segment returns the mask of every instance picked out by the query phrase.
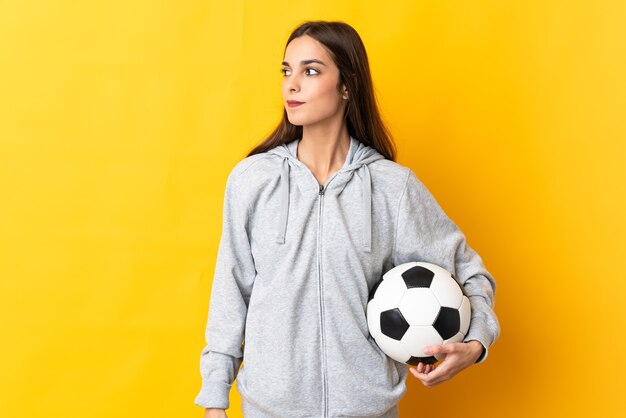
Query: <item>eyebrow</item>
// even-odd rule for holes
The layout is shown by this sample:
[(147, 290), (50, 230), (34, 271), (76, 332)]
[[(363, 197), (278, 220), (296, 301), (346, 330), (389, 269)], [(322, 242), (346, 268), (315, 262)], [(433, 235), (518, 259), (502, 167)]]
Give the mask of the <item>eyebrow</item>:
[[(312, 63), (318, 63), (322, 65), (326, 65), (323, 62), (317, 59), (309, 59), (307, 60), (303, 60), (299, 62), (301, 63), (299, 64), (304, 65)], [(282, 65), (287, 66), (289, 66), (288, 62), (284, 61), (283, 60)]]

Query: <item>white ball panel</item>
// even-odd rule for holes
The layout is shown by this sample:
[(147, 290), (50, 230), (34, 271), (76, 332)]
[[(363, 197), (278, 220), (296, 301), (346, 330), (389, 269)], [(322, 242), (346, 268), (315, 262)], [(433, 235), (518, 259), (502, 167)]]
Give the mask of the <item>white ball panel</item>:
[(467, 334), (470, 324), (471, 318), (471, 304), (467, 296), (463, 295), (461, 305), (459, 309), (460, 319), (460, 331), (463, 335)]
[(366, 314), (368, 326), (369, 331), (372, 337), (376, 339), (381, 334), (380, 323), (380, 314), (381, 312), (376, 303), (376, 298), (374, 298), (368, 302), (367, 307)]
[(379, 337), (375, 338), (375, 341), (383, 352), (390, 357), (399, 362), (405, 363), (409, 360), (410, 356), (406, 350), (403, 347), (400, 341), (390, 338), (385, 335), (381, 333)]
[(431, 286), (431, 290), (442, 306), (458, 309), (461, 304), (463, 294), (457, 281), (451, 277), (448, 272), (441, 274), (437, 273), (433, 279)]
[(446, 340), (444, 340), (443, 344), (447, 344), (454, 343), (462, 342), (463, 338), (464, 338), (464, 334), (460, 332), (459, 332), (452, 337)]
[(431, 326), (410, 326), (401, 341), (403, 348), (415, 357), (429, 357), (431, 356), (426, 354), (422, 351), (425, 347), (433, 345), (442, 344), (443, 340), (437, 331)]
[(374, 298), (371, 300), (376, 300), (380, 312), (397, 308), (402, 297), (407, 290), (407, 288), (405, 283), (400, 276), (391, 276), (381, 282), (377, 289)]
[(399, 304), (399, 309), (404, 317), (410, 325), (432, 325), (437, 317), (440, 309), (439, 303), (429, 288), (411, 288), (406, 291)]

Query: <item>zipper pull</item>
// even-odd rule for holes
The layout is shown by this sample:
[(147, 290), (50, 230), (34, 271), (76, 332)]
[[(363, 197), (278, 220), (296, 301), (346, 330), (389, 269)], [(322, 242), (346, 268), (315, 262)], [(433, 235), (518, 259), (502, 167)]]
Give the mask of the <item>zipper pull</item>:
[(319, 194), (322, 195), (324, 194), (324, 186), (322, 185), (320, 185)]

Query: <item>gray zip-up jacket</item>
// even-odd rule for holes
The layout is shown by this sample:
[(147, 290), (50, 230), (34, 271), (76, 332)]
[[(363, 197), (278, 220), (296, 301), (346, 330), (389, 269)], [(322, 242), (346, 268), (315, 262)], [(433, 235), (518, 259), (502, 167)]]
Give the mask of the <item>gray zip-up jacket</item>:
[(429, 191), (409, 168), (387, 159), (376, 150), (350, 136), (350, 147), (343, 167), (320, 185), (308, 167), (295, 157), (299, 139), (240, 160), (229, 174), (225, 191), (222, 231), (211, 295), (204, 347), (200, 355), (201, 389), (193, 403), (202, 407), (229, 408), (229, 390), (236, 378), (245, 417), (398, 417), (397, 404), (406, 391), (407, 365), (393, 360), (381, 351), (369, 333), (366, 318), (366, 307), (370, 290), (383, 273), (397, 265), (412, 261), (424, 261), (436, 264), (453, 273), (471, 302), (471, 324), (464, 341), (479, 340), (485, 349), (476, 363), (482, 363), (488, 355), (488, 347), (499, 337), (500, 327), (493, 309), (496, 284), (477, 253), (467, 243), (464, 234), (444, 212)]

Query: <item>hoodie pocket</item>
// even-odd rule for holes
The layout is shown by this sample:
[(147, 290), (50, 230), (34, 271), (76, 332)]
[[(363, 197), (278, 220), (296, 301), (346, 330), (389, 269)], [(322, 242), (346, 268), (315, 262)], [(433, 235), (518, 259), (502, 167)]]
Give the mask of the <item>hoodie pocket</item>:
[(398, 363), (394, 361), (392, 365), (393, 367), (391, 368), (392, 372), (393, 381), (392, 382), (393, 386), (397, 385), (398, 384), (400, 380), (400, 376), (398, 370)]
[[(354, 330), (350, 337), (333, 345), (333, 339), (329, 339), (328, 362), (328, 376), (329, 390), (328, 395), (329, 409), (334, 416), (378, 416), (395, 405), (405, 392), (405, 388), (395, 361), (381, 351), (371, 336), (362, 334), (360, 330)], [(349, 329), (341, 328), (344, 332), (349, 333)]]
[[(306, 291), (297, 297), (290, 296), (286, 292), (294, 284), (257, 281), (249, 305), (245, 333), (245, 347), (243, 355), (243, 365), (238, 378), (238, 389), (242, 397), (259, 410), (270, 411), (275, 415), (294, 417), (302, 416), (302, 411), (307, 411), (311, 414), (317, 414), (322, 403), (320, 387), (322, 383), (320, 360), (320, 348), (317, 341), (319, 331), (313, 319), (317, 314), (317, 306), (314, 301), (308, 302), (305, 295), (315, 296), (314, 292)], [(298, 303), (299, 297), (306, 298)]]
[(390, 373), (390, 380), (386, 380), (390, 387), (394, 387), (399, 383), (400, 379), (400, 375), (398, 371), (398, 365), (402, 365), (384, 353), (377, 344), (371, 335), (368, 335), (368, 341), (380, 356), (385, 364), (387, 369)]

